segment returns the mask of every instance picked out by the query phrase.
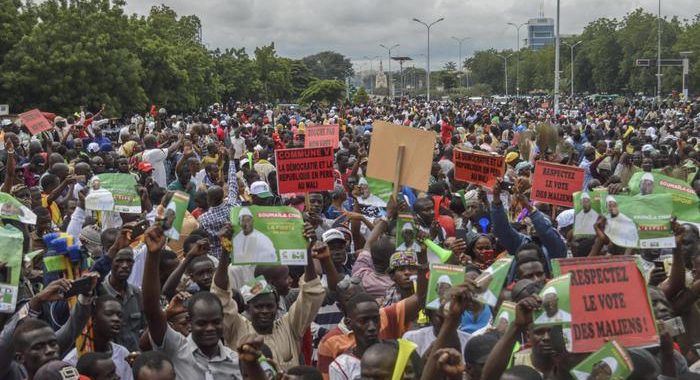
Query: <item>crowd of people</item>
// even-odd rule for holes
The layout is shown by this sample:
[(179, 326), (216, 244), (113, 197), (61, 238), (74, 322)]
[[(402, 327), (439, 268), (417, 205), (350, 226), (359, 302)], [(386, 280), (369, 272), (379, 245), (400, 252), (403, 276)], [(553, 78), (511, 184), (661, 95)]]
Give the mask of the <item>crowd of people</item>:
[[(2, 229), (22, 232), (21, 268), (10, 267), (0, 254), (0, 283), (9, 283), (14, 270), (21, 271), (12, 308), (0, 316), (0, 380), (37, 379), (209, 379), (434, 379), (509, 380), (572, 379), (571, 370), (587, 356), (569, 352), (561, 342), (561, 326), (533, 324), (537, 310), (556, 310), (556, 298), (539, 295), (552, 276), (553, 261), (568, 257), (635, 256), (650, 269), (645, 277), (655, 319), (664, 322), (679, 317), (684, 327), (679, 335), (659, 329), (660, 345), (626, 348), (634, 366), (629, 379), (700, 379), (700, 252), (699, 219), (670, 218), (676, 248), (633, 248), (621, 246), (612, 234), (633, 233), (611, 215), (591, 210), (589, 192), (603, 188), (612, 196), (630, 193), (629, 181), (638, 171), (678, 179), (694, 190), (696, 216), (700, 191), (700, 102), (688, 101), (597, 103), (580, 98), (567, 100), (555, 116), (546, 99), (513, 98), (505, 102), (378, 100), (365, 104), (298, 107), (234, 101), (210, 106), (205, 113), (168, 115), (164, 108), (117, 121), (82, 110), (73, 115), (49, 115), (53, 128), (34, 135), (18, 120), (3, 119), (0, 158), (2, 191), (26, 208), (22, 219), (0, 206)], [(380, 121), (437, 132), (427, 192), (402, 186), (397, 197), (381, 198), (367, 174), (374, 122)], [(301, 194), (279, 194), (274, 151), (304, 147), (305, 131), (316, 125), (339, 125), (339, 145), (334, 154), (334, 190)], [(306, 265), (232, 265), (272, 251), (270, 237), (253, 228), (252, 213), (245, 206), (290, 206), (303, 213)], [(542, 160), (584, 169), (583, 211), (530, 200), (534, 169)], [(133, 175), (141, 213), (98, 211), (90, 205), (96, 177), (110, 172)], [(482, 151), (505, 158), (505, 174), (490, 188), (464, 183), (455, 177), (454, 149)], [(481, 287), (475, 280), (499, 258), (514, 259), (495, 307), (476, 300)], [(440, 262), (435, 245), (449, 253), (446, 263), (464, 268), (464, 282), (456, 283), (447, 275), (435, 279), (438, 298), (426, 307), (431, 263)], [(176, 193), (185, 196), (187, 206), (177, 238), (169, 234), (165, 211)], [(504, 325), (494, 319), (504, 301), (515, 303), (515, 318)], [(50, 262), (61, 251), (73, 264), (56, 269)], [(231, 216), (234, 209), (243, 231), (234, 237)], [(604, 372), (587, 378), (608, 379), (612, 373)], [(0, 235), (0, 251), (7, 247), (4, 233)], [(413, 222), (399, 222), (401, 216), (412, 215)], [(103, 128), (117, 125), (109, 138)], [(672, 260), (669, 269), (655, 263)]]

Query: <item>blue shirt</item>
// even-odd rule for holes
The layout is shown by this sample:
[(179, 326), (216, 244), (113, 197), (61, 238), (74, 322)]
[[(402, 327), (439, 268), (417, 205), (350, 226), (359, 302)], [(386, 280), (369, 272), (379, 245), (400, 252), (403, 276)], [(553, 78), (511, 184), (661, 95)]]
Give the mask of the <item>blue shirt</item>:
[(473, 314), (469, 311), (465, 311), (462, 317), (461, 322), (459, 328), (460, 331), (466, 332), (471, 334), (487, 325), (491, 319), (492, 313), (490, 307), (484, 305), (484, 308), (480, 314), (475, 318)]

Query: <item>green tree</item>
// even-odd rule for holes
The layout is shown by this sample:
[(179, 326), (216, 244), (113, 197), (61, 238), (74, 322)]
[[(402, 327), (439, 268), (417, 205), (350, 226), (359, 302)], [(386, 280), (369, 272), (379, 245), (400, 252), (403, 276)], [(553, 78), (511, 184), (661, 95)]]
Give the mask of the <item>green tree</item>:
[(273, 42), (269, 45), (255, 48), (255, 65), (258, 77), (262, 84), (263, 95), (265, 100), (273, 100), (288, 99), (291, 95), (292, 91), (291, 74), (291, 65), (288, 61), (277, 56)]
[(306, 66), (302, 60), (293, 60), (289, 59), (291, 79), (292, 92), (291, 93), (291, 98), (295, 99), (299, 97), (304, 90), (310, 85), (310, 83), (317, 79), (313, 77), (310, 69)]
[(369, 101), (369, 97), (364, 87), (360, 87), (356, 92), (353, 98), (353, 102), (356, 104), (367, 104)]
[(342, 81), (334, 80), (316, 80), (306, 89), (302, 93), (299, 99), (300, 104), (308, 104), (313, 101), (322, 102), (326, 104), (332, 104), (342, 99), (346, 90), (345, 85)]
[(80, 104), (97, 108), (102, 103), (108, 104), (108, 113), (116, 115), (131, 111), (146, 109), (146, 97), (141, 83), (145, 74), (138, 57), (132, 50), (137, 40), (123, 11), (123, 2), (103, 0), (76, 0), (68, 1), (48, 0), (37, 7), (37, 13), (42, 22), (23, 37), (6, 55), (1, 67), (0, 81), (14, 111), (21, 111), (34, 107), (61, 113), (74, 112)]
[(339, 53), (331, 51), (324, 51), (316, 54), (304, 57), (302, 60), (306, 66), (310, 69), (313, 76), (319, 79), (328, 80), (332, 79), (339, 80), (343, 80), (348, 77), (351, 77), (354, 73), (350, 59)]
[(32, 3), (28, 2), (25, 6), (21, 0), (0, 0), (0, 62), (2, 62), (5, 56), (15, 45), (22, 37), (30, 32), (32, 27), (36, 21), (36, 17)]
[(227, 49), (222, 53), (217, 50), (213, 54), (215, 65), (215, 69), (222, 86), (222, 99), (234, 99), (245, 100), (257, 98), (262, 88), (262, 84), (258, 78), (255, 63), (246, 52), (244, 48), (239, 49)]

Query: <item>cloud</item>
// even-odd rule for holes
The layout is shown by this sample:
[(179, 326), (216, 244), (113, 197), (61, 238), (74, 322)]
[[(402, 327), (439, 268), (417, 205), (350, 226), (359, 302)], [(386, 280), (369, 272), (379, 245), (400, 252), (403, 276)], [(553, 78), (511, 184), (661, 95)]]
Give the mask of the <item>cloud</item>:
[[(377, 44), (401, 44), (395, 54), (412, 56), (416, 66), (423, 66), (426, 52), (426, 28), (411, 20), (417, 17), (428, 23), (442, 16), (445, 20), (431, 28), (431, 67), (435, 68), (449, 61), (458, 61), (458, 43), (450, 37), (471, 37), (463, 45), (463, 56), (468, 57), (473, 51), (491, 48), (516, 48), (516, 31), (508, 22), (523, 23), (537, 15), (542, 0), (347, 0), (127, 0), (127, 12), (145, 14), (153, 6), (163, 3), (172, 8), (180, 15), (196, 14), (203, 22), (203, 41), (211, 48), (245, 47), (250, 54), (254, 48), (274, 41), (278, 53), (283, 56), (298, 58), (325, 50), (334, 50), (361, 62), (363, 56), (386, 56), (386, 52)], [(627, 12), (640, 7), (656, 14), (657, 0), (566, 0), (561, 2), (561, 34), (580, 33), (585, 25), (599, 17), (623, 17)], [(676, 15), (690, 19), (698, 13), (697, 0), (662, 0), (662, 15), (671, 16)], [(545, 0), (543, 9), (546, 17), (555, 17), (556, 0)], [(527, 32), (521, 28), (521, 40)]]

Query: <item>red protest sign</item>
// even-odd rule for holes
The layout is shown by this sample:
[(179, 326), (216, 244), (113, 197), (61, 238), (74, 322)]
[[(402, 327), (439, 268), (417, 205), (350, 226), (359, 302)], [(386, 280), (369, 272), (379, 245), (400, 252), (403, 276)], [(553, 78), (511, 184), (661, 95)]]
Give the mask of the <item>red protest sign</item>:
[(334, 189), (333, 147), (323, 147), (321, 148), (287, 149), (275, 151), (277, 168), (278, 190), (279, 194), (294, 193), (304, 193), (322, 191), (329, 191)]
[(647, 293), (645, 281), (633, 257), (624, 256), (620, 257), (605, 257), (560, 259), (553, 261), (554, 273), (558, 269), (561, 275), (570, 273), (570, 298), (572, 320), (571, 325), (572, 352), (579, 353), (596, 351), (608, 341), (615, 340), (626, 347), (635, 347), (658, 344), (659, 340), (649, 299)]
[(470, 150), (471, 151), (463, 151), (455, 149), (453, 153), (453, 158), (455, 166), (454, 173), (455, 178), (461, 181), (491, 188), (494, 186), (496, 179), (504, 176), (505, 170), (505, 158), (502, 156), (493, 155)]
[(305, 130), (305, 148), (331, 147), (335, 149), (339, 147), (339, 125), (314, 125), (310, 126), (307, 126)]
[(37, 109), (33, 109), (19, 115), (19, 118), (24, 125), (29, 131), (33, 135), (39, 134), (44, 131), (52, 129), (53, 127), (52, 123), (47, 120), (41, 112)]
[(537, 161), (534, 172), (531, 193), (531, 200), (538, 201), (562, 206), (573, 207), (573, 193), (582, 190), (584, 179), (584, 169), (542, 161)]

